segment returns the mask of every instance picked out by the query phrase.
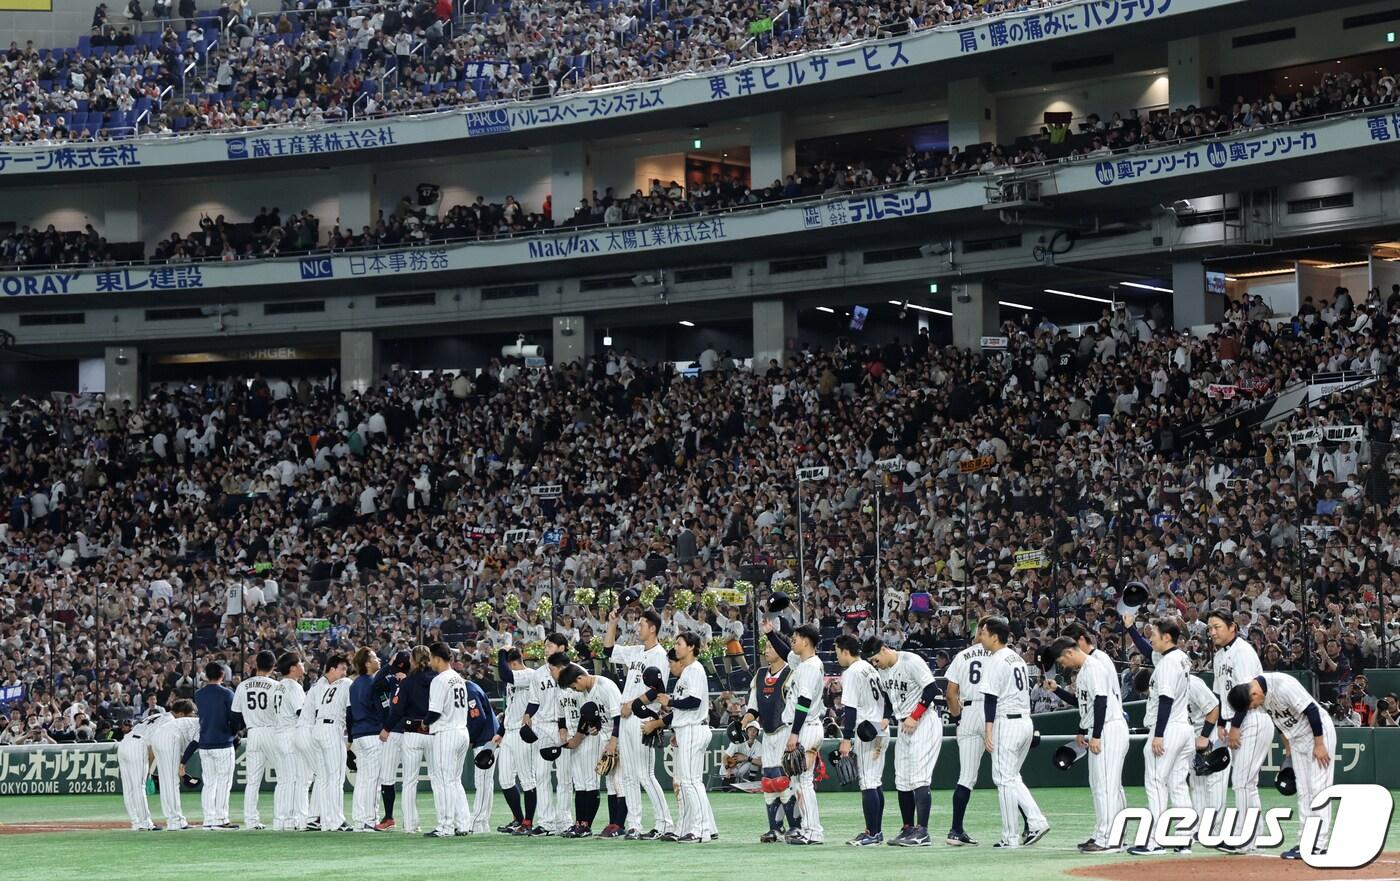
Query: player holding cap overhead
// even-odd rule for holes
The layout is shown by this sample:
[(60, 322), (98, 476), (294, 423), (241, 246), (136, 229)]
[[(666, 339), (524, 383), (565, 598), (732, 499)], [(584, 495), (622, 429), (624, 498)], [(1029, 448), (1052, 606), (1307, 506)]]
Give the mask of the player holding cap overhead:
[[(1258, 781), (1259, 773), (1272, 745), (1274, 728), (1267, 713), (1251, 710), (1228, 721), (1222, 714), (1218, 734), (1232, 751), (1229, 773), (1234, 793), (1234, 805), (1237, 810), (1236, 829), (1228, 830), (1232, 835), (1247, 835), (1247, 840), (1253, 842), (1255, 830), (1243, 829), (1249, 808), (1261, 809)], [(1233, 616), (1228, 610), (1216, 609), (1207, 614), (1208, 631), (1215, 650), (1212, 658), (1213, 688), (1222, 705), (1227, 705), (1230, 691), (1241, 683), (1245, 683), (1264, 672), (1257, 653), (1248, 641), (1239, 637)], [(1255, 847), (1251, 844), (1239, 849), (1221, 847), (1232, 852), (1252, 852)]]
[[(1336, 734), (1334, 724), (1329, 714), (1322, 712), (1307, 690), (1295, 678), (1283, 673), (1261, 673), (1231, 689), (1227, 700), (1234, 714), (1232, 725), (1236, 730), (1241, 727), (1247, 714), (1259, 711), (1267, 714), (1283, 735), (1286, 757), (1292, 757), (1297, 789), (1299, 827), (1303, 837), (1313, 817), (1320, 821), (1312, 849), (1314, 853), (1326, 850), (1330, 841), (1331, 803), (1327, 802), (1319, 809), (1313, 809), (1313, 799), (1324, 789), (1332, 785), (1334, 778), (1333, 756), (1336, 750)], [(1280, 855), (1287, 860), (1301, 859), (1300, 847), (1296, 845)]]
[(586, 838), (592, 835), (592, 825), (599, 807), (599, 776), (603, 777), (608, 790), (609, 821), (601, 837), (617, 838), (622, 836), (622, 826), (626, 818), (626, 809), (617, 767), (621, 721), (622, 693), (610, 679), (588, 673), (581, 666), (571, 663), (560, 670), (558, 682), (561, 689), (577, 694), (581, 702), (578, 727), (567, 743), (575, 753), (573, 760), (576, 824), (560, 836), (568, 838)]
[(952, 822), (945, 841), (951, 846), (976, 846), (978, 842), (966, 833), (964, 825), (965, 814), (978, 778), (982, 759), (985, 754), (985, 723), (982, 704), (982, 686), (987, 650), (979, 644), (974, 643), (955, 655), (946, 672), (946, 696), (950, 715), (956, 720), (959, 757), (959, 780), (954, 790)]
[(235, 689), (232, 710), (241, 718), (246, 729), (244, 743), (245, 778), (244, 817), (246, 829), (261, 830), (267, 828), (261, 822), (258, 807), (258, 802), (265, 770), (271, 767), (280, 779), (282, 775), (277, 737), (278, 705), (282, 691), (278, 682), (270, 677), (277, 662), (273, 652), (264, 650), (257, 653), (255, 660), (256, 675), (244, 679)]
[(934, 705), (939, 689), (927, 662), (915, 653), (893, 650), (877, 637), (869, 637), (862, 644), (862, 653), (877, 671), (880, 687), (890, 705), (892, 715), (901, 724), (894, 746), (895, 780), (903, 824), (899, 835), (889, 843), (893, 846), (922, 847), (930, 844), (927, 828), (931, 804), (931, 787), (933, 771), (941, 748), (942, 722)]
[(884, 764), (884, 750), (889, 738), (884, 696), (881, 690), (877, 672), (869, 662), (860, 657), (861, 642), (852, 635), (843, 635), (836, 639), (836, 658), (842, 669), (842, 738), (839, 748), (842, 755), (855, 754), (866, 829), (846, 843), (853, 846), (875, 846), (883, 843), (882, 821), (884, 806), (882, 783)]
[(1087, 750), (1089, 777), (1094, 806), (1095, 824), (1093, 835), (1078, 847), (1082, 853), (1112, 852), (1108, 838), (1113, 819), (1127, 806), (1122, 783), (1122, 771), (1129, 744), (1129, 731), (1123, 712), (1120, 685), (1115, 665), (1105, 652), (1096, 649), (1093, 636), (1087, 628), (1076, 622), (1063, 629), (1061, 636), (1046, 649), (1047, 667), (1057, 664), (1064, 669), (1077, 672), (1075, 680), (1076, 691), (1072, 692), (1047, 679), (1044, 686), (1063, 701), (1079, 710), (1079, 730), (1075, 744)]
[(794, 792), (782, 767), (782, 760), (790, 733), (786, 708), (791, 698), (791, 669), (770, 638), (765, 647), (765, 656), (768, 666), (757, 671), (753, 678), (743, 720), (731, 724), (730, 738), (742, 737), (744, 728), (757, 723), (763, 732), (761, 751), (761, 788), (770, 828), (759, 838), (760, 843), (776, 843), (784, 833), (783, 818), (786, 814), (789, 833), (798, 829)]
[(814, 780), (814, 770), (824, 733), (821, 722), (824, 711), (824, 665), (816, 653), (820, 632), (816, 625), (808, 623), (796, 627), (790, 643), (782, 634), (771, 618), (764, 621), (763, 628), (770, 642), (779, 653), (785, 655), (792, 670), (791, 700), (785, 704), (783, 717), (790, 729), (783, 760), (795, 792), (801, 825), (797, 831), (788, 833), (786, 842), (793, 845), (819, 845), (824, 843), (824, 831), (821, 825)]
[(425, 833), (425, 837), (440, 838), (470, 835), (472, 827), (472, 816), (461, 780), (465, 759), (470, 743), (468, 732), (470, 712), (467, 683), (452, 667), (452, 649), (440, 641), (430, 647), (430, 665), (435, 674), (430, 689), (428, 712), (424, 719), (433, 740), (429, 761), (429, 771), (437, 823), (433, 831)]
[[(655, 776), (655, 758), (653, 750), (642, 744), (642, 721), (632, 709), (632, 702), (649, 690), (642, 676), (647, 669), (657, 670), (663, 686), (670, 676), (666, 650), (656, 641), (662, 619), (653, 609), (642, 610), (637, 623), (637, 632), (641, 645), (617, 645), (620, 612), (615, 607), (609, 615), (608, 626), (603, 640), (605, 648), (610, 650), (610, 661), (625, 668), (625, 680), (622, 690), (622, 720), (619, 741), (621, 769), (627, 805), (626, 838), (652, 840), (675, 830), (664, 792)], [(652, 808), (655, 827), (643, 835), (641, 831), (641, 791), (645, 789)], [(654, 700), (646, 705), (654, 714), (658, 707)]]
[[(1143, 723), (1151, 736), (1144, 746), (1144, 782), (1149, 810), (1154, 818), (1160, 818), (1168, 807), (1190, 808), (1190, 796), (1187, 780), (1195, 743), (1195, 734), (1191, 728), (1188, 713), (1190, 659), (1178, 646), (1181, 633), (1180, 621), (1173, 618), (1161, 618), (1154, 622), (1146, 638), (1136, 629), (1134, 615), (1128, 614), (1122, 618), (1127, 631), (1140, 653), (1152, 660), (1153, 668)], [(1137, 855), (1157, 853), (1163, 850), (1154, 843), (1133, 847), (1127, 852)]]
[[(983, 686), (986, 748), (993, 758), (993, 780), (998, 789), (1002, 821), (1002, 837), (993, 847), (1013, 848), (1035, 844), (1049, 832), (1050, 824), (1021, 778), (1020, 771), (1030, 746), (1033, 734), (1029, 710), (1030, 677), (1024, 662), (1007, 644), (1011, 635), (1007, 619), (997, 616), (985, 616), (979, 622), (976, 639), (990, 652)], [(1025, 816), (1028, 829), (1022, 836), (1016, 821), (1021, 814)]]

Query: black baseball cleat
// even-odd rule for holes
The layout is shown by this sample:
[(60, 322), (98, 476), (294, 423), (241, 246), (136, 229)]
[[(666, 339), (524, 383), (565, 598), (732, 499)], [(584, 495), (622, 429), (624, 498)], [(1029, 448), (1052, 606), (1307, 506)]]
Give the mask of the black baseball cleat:
[(470, 830), (456, 830), (454, 833), (454, 837), (468, 837), (472, 834)]
[(688, 833), (677, 838), (677, 843), (696, 844), (700, 843), (701, 839), (692, 833)]
[(1024, 847), (1033, 845), (1044, 838), (1050, 831), (1051, 827), (1048, 825), (1038, 830), (1032, 830), (1028, 831), (1024, 834), (1022, 843)]
[(539, 826), (533, 826), (529, 833), (531, 837), (544, 837), (554, 835), (549, 830)]
[(642, 836), (639, 830), (631, 829), (626, 832), (623, 836), (624, 840), (633, 841), (637, 841), (642, 840)]
[(977, 846), (978, 842), (962, 831), (950, 831), (947, 836), (946, 843), (951, 846)]
[(517, 836), (529, 836), (533, 834), (533, 825), (527, 822), (516, 827), (516, 829), (510, 834)]
[(680, 840), (679, 836), (674, 831), (662, 833), (655, 839), (662, 842), (669, 842), (673, 843)]
[(437, 830), (434, 830), (423, 834), (423, 837), (428, 838), (445, 839), (455, 837), (450, 833)]
[(893, 838), (887, 841), (888, 846), (903, 846), (903, 841), (912, 833), (913, 826), (902, 826), (900, 832)]
[(514, 834), (515, 830), (521, 826), (520, 822), (514, 820), (509, 823), (496, 828), (496, 832), (504, 834)]
[(1079, 852), (1089, 854), (1109, 853), (1115, 851), (1115, 849), (1100, 845), (1091, 839), (1078, 845)]
[(1281, 858), (1285, 860), (1301, 860), (1301, 854), (1299, 846), (1294, 846), (1280, 854)]
[(640, 836), (641, 840), (650, 841), (654, 841), (660, 839), (661, 834), (657, 829), (653, 828)]
[(1242, 855), (1248, 852), (1245, 847), (1223, 843), (1215, 846), (1215, 849), (1223, 853), (1231, 855)]
[(761, 835), (759, 839), (759, 843), (764, 844), (778, 843), (780, 837), (777, 831), (771, 829)]

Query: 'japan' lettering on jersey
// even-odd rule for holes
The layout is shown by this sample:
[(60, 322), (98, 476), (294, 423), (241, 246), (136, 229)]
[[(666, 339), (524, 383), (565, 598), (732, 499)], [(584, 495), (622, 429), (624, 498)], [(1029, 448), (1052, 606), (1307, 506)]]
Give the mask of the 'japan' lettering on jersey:
[(276, 726), (278, 717), (278, 705), (281, 695), (281, 690), (277, 681), (265, 676), (254, 676), (241, 681), (235, 691), (232, 711), (242, 715), (245, 725), (249, 729)]
[(304, 696), (304, 707), (297, 721), (299, 727), (312, 728), (317, 720), (318, 708), (331, 684), (322, 676)]
[(429, 712), (438, 712), (440, 716), (429, 728), (430, 735), (442, 731), (467, 728), (470, 710), (466, 681), (454, 670), (448, 668), (437, 674), (431, 682), (429, 696)]
[(915, 653), (900, 651), (895, 664), (888, 668), (879, 670), (878, 675), (881, 690), (889, 698), (895, 717), (902, 721), (911, 715), (920, 701), (924, 688), (935, 679), (926, 661)]
[(1148, 698), (1144, 716), (1144, 724), (1149, 733), (1155, 731), (1158, 709), (1158, 701), (1163, 697), (1171, 698), (1170, 716), (1166, 723), (1185, 725), (1189, 723), (1187, 700), (1191, 675), (1189, 657), (1178, 649), (1172, 649), (1164, 653), (1153, 652), (1154, 669), (1151, 679)]
[(1212, 658), (1213, 688), (1222, 705), (1228, 706), (1228, 695), (1230, 690), (1238, 684), (1249, 681), (1263, 672), (1258, 656), (1252, 645), (1242, 638), (1236, 638), (1227, 646), (1216, 649)]
[(663, 682), (669, 681), (669, 666), (665, 648), (658, 644), (649, 649), (639, 645), (624, 646), (614, 645), (610, 658), (612, 662), (626, 668), (625, 682), (622, 689), (622, 700), (630, 701), (643, 694), (648, 689), (642, 679), (644, 669), (654, 667), (660, 671)]
[(547, 667), (536, 668), (529, 692), (529, 703), (535, 703), (538, 707), (533, 723), (539, 725), (556, 726), (560, 711), (557, 683), (551, 675)]
[[(676, 683), (672, 686), (671, 695), (673, 702), (672, 720), (671, 725), (675, 728), (691, 725), (708, 724), (709, 700), (708, 680), (703, 667), (698, 661), (693, 661), (683, 668)], [(699, 707), (692, 709), (674, 708), (674, 700), (696, 697), (700, 699)]]
[(804, 697), (810, 701), (804, 725), (820, 725), (824, 710), (824, 688), (825, 672), (823, 663), (816, 655), (804, 660), (794, 652), (788, 654), (788, 665), (793, 671), (790, 677), (791, 685), (791, 697), (785, 703), (782, 719), (784, 725), (791, 725), (795, 718), (796, 706)]
[(856, 713), (856, 725), (867, 721), (875, 723), (884, 717), (884, 699), (880, 687), (878, 673), (871, 663), (863, 659), (857, 659), (841, 673), (842, 689), (841, 695), (843, 706), (854, 708)]
[(556, 689), (558, 696), (560, 719), (570, 735), (577, 733), (581, 706), (582, 702), (580, 694), (572, 689)]
[(1024, 716), (1029, 714), (1029, 697), (1030, 677), (1023, 659), (1011, 647), (1003, 646), (990, 656), (988, 660), (983, 694), (997, 696), (997, 720), (1019, 714)]
[(290, 679), (283, 679), (278, 684), (278, 694), (275, 700), (276, 712), (276, 727), (281, 730), (291, 729), (297, 725), (299, 714), (307, 698), (307, 694), (300, 682)]
[[(1311, 725), (1306, 715), (1308, 707), (1315, 704), (1311, 694), (1293, 677), (1283, 673), (1263, 673), (1267, 688), (1261, 709), (1271, 718), (1284, 737), (1290, 740), (1297, 740), (1313, 737)], [(1319, 715), (1325, 728), (1331, 718), (1319, 710)], [(1300, 760), (1295, 752), (1295, 762)]]

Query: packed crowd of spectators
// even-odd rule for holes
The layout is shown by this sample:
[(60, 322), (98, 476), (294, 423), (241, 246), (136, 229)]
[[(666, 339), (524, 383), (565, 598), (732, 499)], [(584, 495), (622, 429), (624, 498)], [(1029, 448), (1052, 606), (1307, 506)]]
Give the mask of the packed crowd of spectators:
[[(1079, 338), (1029, 315), (1007, 327), (1010, 351), (998, 356), (934, 346), (927, 335), (874, 347), (843, 342), (824, 351), (793, 341), (787, 361), (744, 370), (729, 353), (700, 352), (698, 379), (613, 349), (585, 363), (544, 370), (493, 360), (478, 372), (391, 375), (363, 394), (341, 395), (338, 380), (210, 380), (125, 403), (19, 397), (0, 409), (4, 581), (0, 593), (0, 688), (22, 683), (26, 695), (10, 712), (27, 737), (31, 719), (52, 738), (102, 733), (195, 687), (195, 672), (213, 657), (238, 670), (261, 647), (320, 652), (365, 643), (382, 649), (444, 637), (463, 646), (467, 672), (494, 689), (493, 650), (508, 641), (532, 647), (551, 630), (565, 632), (583, 663), (599, 664), (608, 590), (653, 588), (669, 634), (689, 628), (712, 640), (717, 716), (743, 688), (754, 606), (708, 601), (714, 589), (750, 579), (758, 603), (783, 579), (802, 584), (793, 612), (821, 624), (825, 644), (843, 631), (876, 636), (923, 654), (941, 671), (982, 612), (1005, 613), (1028, 659), (1068, 621), (1086, 620), (1127, 671), (1140, 663), (1118, 626), (1116, 593), (1132, 578), (1149, 585), (1148, 615), (1169, 611), (1184, 618), (1193, 665), (1208, 667), (1205, 610), (1229, 607), (1269, 669), (1309, 669), (1333, 696), (1365, 704), (1358, 677), (1400, 650), (1400, 513), (1394, 491), (1400, 292), (1338, 295), (1282, 322), (1264, 317), (1251, 300), (1203, 338), (1114, 311)], [(1374, 370), (1376, 385), (1333, 395), (1267, 429), (1251, 423), (1249, 404), (1329, 369)], [(1288, 433), (1325, 425), (1361, 425), (1360, 442), (1294, 446)], [(830, 479), (804, 485), (802, 564), (792, 476), (797, 465), (828, 465)], [(328, 631), (297, 635), (300, 618), (326, 618)], [(965, 474), (959, 464), (985, 455), (996, 465)], [(445, 585), (445, 599), (423, 598), (423, 585)], [(1386, 707), (1371, 696), (1371, 717), (1383, 721)], [(559, 498), (531, 489), (559, 485)]]

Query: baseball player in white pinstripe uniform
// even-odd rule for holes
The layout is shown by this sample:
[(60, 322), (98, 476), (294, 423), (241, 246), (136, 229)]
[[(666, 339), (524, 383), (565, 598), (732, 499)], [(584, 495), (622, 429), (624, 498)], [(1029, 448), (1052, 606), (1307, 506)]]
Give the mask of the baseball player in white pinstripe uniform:
[(311, 739), (316, 753), (317, 781), (315, 807), (318, 813), (320, 830), (328, 832), (346, 832), (354, 830), (345, 820), (344, 805), (344, 788), (348, 747), (347, 716), (349, 701), (348, 659), (342, 655), (333, 655), (327, 659), (325, 679), (327, 684), (316, 703), (307, 705), (305, 709), (314, 713), (315, 719), (311, 729)]
[[(1336, 732), (1331, 717), (1321, 710), (1307, 690), (1295, 678), (1283, 673), (1261, 673), (1235, 686), (1228, 695), (1228, 702), (1237, 725), (1251, 711), (1265, 712), (1282, 733), (1288, 755), (1292, 760), (1297, 787), (1299, 829), (1305, 829), (1311, 818), (1319, 818), (1321, 822), (1313, 847), (1315, 851), (1325, 851), (1330, 840), (1331, 802), (1316, 811), (1312, 806), (1313, 799), (1334, 781), (1334, 767), (1332, 759), (1336, 749)], [(1280, 855), (1287, 860), (1301, 860), (1300, 848), (1296, 845)]]
[[(297, 772), (292, 797), (292, 826), (299, 831), (317, 831), (320, 827), (315, 811), (319, 810), (319, 789), (320, 771), (317, 748), (312, 734), (316, 723), (316, 708), (330, 685), (325, 676), (321, 676), (302, 696), (296, 717), (291, 746), (295, 755)], [(291, 693), (292, 689), (301, 687), (299, 681), (290, 686), (284, 678), (284, 708), (297, 700)], [(302, 667), (298, 658), (297, 668)]]
[(965, 832), (964, 819), (972, 792), (975, 788), (985, 750), (985, 720), (983, 716), (982, 685), (986, 660), (990, 655), (984, 647), (975, 643), (957, 653), (946, 672), (946, 696), (950, 714), (956, 722), (956, 741), (959, 752), (959, 778), (954, 791), (952, 821), (945, 841), (951, 846), (976, 846), (978, 842)]
[(538, 671), (525, 667), (520, 649), (511, 647), (498, 651), (498, 666), (500, 677), (506, 689), (506, 701), (502, 739), (496, 761), (497, 779), (512, 813), (512, 822), (496, 830), (507, 834), (528, 835), (532, 833), (536, 803), (537, 782), (534, 752), (522, 736), (523, 721), (530, 701), (530, 691)]
[(436, 674), (431, 684), (427, 716), (424, 720), (433, 739), (429, 760), (429, 772), (437, 822), (436, 828), (424, 837), (447, 838), (471, 833), (473, 819), (461, 778), (470, 743), (468, 732), (468, 691), (466, 682), (451, 666), (452, 650), (444, 643), (435, 643), (430, 648), (432, 669)]
[[(1173, 618), (1162, 618), (1153, 623), (1146, 638), (1136, 629), (1134, 615), (1125, 614), (1122, 621), (1139, 652), (1152, 659), (1153, 669), (1143, 723), (1150, 736), (1144, 747), (1144, 781), (1149, 811), (1155, 819), (1161, 817), (1168, 807), (1189, 808), (1191, 803), (1187, 778), (1190, 771), (1196, 736), (1190, 725), (1188, 707), (1190, 659), (1178, 646), (1181, 635), (1180, 620)], [(1154, 842), (1129, 848), (1128, 853), (1136, 855), (1156, 854), (1164, 850)], [(1176, 848), (1184, 852), (1190, 848)]]
[(162, 712), (150, 715), (133, 726), (118, 745), (117, 754), (123, 799), (133, 831), (154, 831), (158, 828), (151, 817), (146, 789), (154, 756), (153, 742), (156, 731), (162, 726), (174, 720), (169, 713)]
[(1046, 681), (1046, 688), (1055, 692), (1063, 701), (1078, 708), (1080, 717), (1076, 743), (1088, 751), (1088, 768), (1095, 813), (1094, 835), (1078, 846), (1082, 853), (1102, 853), (1117, 849), (1108, 846), (1108, 836), (1114, 817), (1127, 806), (1122, 783), (1122, 771), (1129, 744), (1129, 733), (1122, 706), (1120, 684), (1114, 663), (1104, 652), (1096, 649), (1090, 632), (1081, 625), (1073, 624), (1063, 630), (1064, 635), (1047, 649), (1048, 659), (1066, 669), (1077, 671), (1074, 693), (1060, 688), (1052, 681)]
[[(281, 696), (281, 688), (278, 682), (270, 677), (277, 660), (271, 651), (259, 651), (255, 660), (256, 675), (242, 680), (235, 691), (232, 711), (241, 715), (247, 731), (244, 743), (245, 778), (244, 816), (246, 829), (261, 830), (267, 828), (261, 822), (258, 807), (258, 801), (265, 770), (271, 769), (277, 777), (281, 776), (277, 729), (278, 717), (277, 705)], [(274, 790), (274, 816), (276, 811)]]
[(931, 844), (927, 829), (931, 803), (931, 783), (942, 740), (942, 721), (934, 704), (940, 690), (926, 661), (914, 653), (894, 650), (875, 637), (869, 637), (862, 645), (862, 654), (876, 670), (881, 690), (899, 727), (894, 746), (895, 785), (901, 813), (902, 830), (889, 844), (893, 846), (922, 847)]
[[(529, 687), (529, 694), (521, 734), (527, 726), (536, 740), (529, 745), (529, 759), (534, 766), (536, 808), (531, 833), (537, 836), (551, 835), (564, 830), (572, 824), (559, 816), (559, 807), (555, 800), (554, 763), (544, 757), (543, 751), (558, 748), (562, 742), (559, 730), (560, 713), (555, 670), (547, 663), (533, 671)], [(567, 651), (567, 639), (560, 634), (551, 634), (545, 641), (546, 657)], [(525, 795), (528, 801), (530, 793), (527, 788)]]
[[(1237, 814), (1235, 834), (1245, 834), (1246, 812), (1251, 808), (1261, 809), (1258, 787), (1259, 774), (1272, 746), (1274, 727), (1267, 713), (1250, 710), (1239, 720), (1232, 720), (1229, 725), (1222, 714), (1218, 733), (1232, 751), (1229, 771)], [(1222, 705), (1227, 705), (1230, 689), (1263, 673), (1258, 654), (1248, 641), (1238, 635), (1237, 626), (1230, 612), (1216, 609), (1207, 616), (1210, 637), (1215, 648), (1212, 660), (1213, 688)], [(1250, 853), (1254, 848), (1250, 845), (1240, 850)]]
[(885, 712), (885, 700), (879, 684), (878, 673), (869, 662), (860, 657), (860, 641), (853, 636), (843, 635), (836, 640), (836, 657), (842, 668), (842, 739), (839, 747), (842, 755), (855, 754), (866, 830), (847, 841), (851, 846), (875, 846), (883, 843), (882, 821), (884, 806), (882, 783), (889, 722)]
[(756, 672), (751, 684), (745, 714), (739, 725), (741, 736), (746, 726), (757, 725), (762, 733), (760, 789), (763, 795), (769, 828), (759, 837), (759, 843), (768, 844), (783, 840), (783, 822), (786, 817), (789, 833), (798, 827), (794, 792), (781, 766), (790, 731), (786, 707), (792, 700), (792, 672), (785, 662), (785, 653), (779, 653), (773, 641), (768, 640), (765, 649), (766, 667)]
[(171, 717), (163, 724), (157, 727), (152, 734), (151, 745), (160, 786), (160, 804), (167, 831), (177, 831), (191, 828), (183, 813), (180, 792), (180, 785), (183, 769), (183, 753), (191, 742), (197, 742), (199, 734), (199, 721), (195, 714), (194, 702), (187, 699), (179, 699), (171, 703)]
[[(560, 747), (568, 744), (578, 729), (579, 710), (582, 702), (576, 692), (557, 687), (559, 674), (570, 663), (565, 650), (551, 652), (547, 659), (550, 675), (556, 685), (558, 716), (556, 730)], [(573, 767), (576, 755), (576, 749), (563, 749), (552, 765), (557, 783), (555, 800), (557, 827), (553, 831), (560, 834), (576, 827), (574, 796)]]
[(814, 624), (804, 624), (796, 628), (789, 642), (770, 617), (764, 621), (763, 628), (771, 644), (780, 655), (785, 654), (791, 670), (791, 699), (785, 702), (782, 719), (790, 731), (784, 753), (790, 753), (800, 750), (806, 754), (805, 770), (791, 778), (801, 824), (798, 830), (788, 832), (787, 844), (804, 846), (824, 844), (824, 834), (815, 790), (814, 777), (816, 755), (824, 736), (821, 721), (824, 711), (825, 672), (823, 663), (816, 653), (821, 631)]
[(673, 732), (675, 778), (679, 788), (678, 843), (698, 843), (718, 841), (719, 833), (705, 787), (704, 766), (711, 735), (708, 723), (709, 695), (707, 674), (695, 655), (706, 643), (698, 634), (687, 631), (678, 635), (673, 651), (676, 659), (673, 669), (677, 675), (671, 684), (669, 693), (658, 695), (659, 702), (671, 712), (670, 726)]
[[(1199, 676), (1191, 675), (1187, 697), (1189, 721), (1193, 730), (1198, 732), (1195, 745), (1197, 753), (1215, 749), (1218, 745), (1214, 738), (1221, 713), (1219, 700), (1213, 691)], [(1203, 775), (1192, 772), (1190, 779), (1190, 793), (1193, 808), (1202, 816), (1209, 808), (1214, 810), (1213, 828), (1219, 826), (1221, 812), (1225, 806), (1229, 777), (1224, 771)], [(1216, 828), (1197, 831), (1198, 837), (1201, 831), (1215, 832)]]
[[(610, 679), (590, 674), (576, 663), (560, 669), (558, 681), (561, 691), (575, 695), (579, 702), (578, 727), (567, 742), (567, 750), (572, 752), (573, 787), (577, 820), (573, 827), (560, 835), (564, 838), (587, 838), (593, 836), (592, 825), (600, 804), (598, 762), (605, 754), (618, 755), (622, 697), (620, 689)], [(621, 837), (626, 812), (619, 771), (614, 770), (602, 782), (608, 792), (609, 822), (604, 830), (610, 838)]]
[[(656, 778), (654, 750), (643, 744), (643, 719), (632, 711), (632, 703), (650, 689), (644, 682), (644, 672), (649, 669), (657, 670), (663, 686), (669, 678), (669, 665), (664, 648), (657, 641), (661, 618), (653, 609), (644, 610), (637, 621), (637, 636), (642, 642), (638, 645), (617, 645), (620, 610), (613, 609), (603, 641), (611, 662), (625, 668), (625, 678), (622, 688), (622, 720), (619, 739), (621, 771), (627, 806), (626, 838), (652, 840), (674, 832), (674, 825), (663, 790)], [(654, 827), (645, 834), (641, 832), (641, 794), (645, 790), (652, 809)], [(645, 704), (654, 713), (658, 704), (653, 700)]]
[[(1050, 830), (1050, 824), (1021, 778), (1020, 770), (1030, 747), (1033, 734), (1029, 704), (1030, 676), (1025, 664), (1018, 654), (1007, 646), (1011, 634), (1007, 619), (997, 616), (986, 616), (978, 622), (977, 640), (989, 651), (983, 684), (986, 748), (993, 756), (993, 781), (997, 785), (1002, 819), (1002, 838), (993, 846), (997, 848), (1015, 848), (1032, 845), (1042, 839)], [(1023, 814), (1028, 827), (1023, 835), (1018, 828), (1018, 820)]]

